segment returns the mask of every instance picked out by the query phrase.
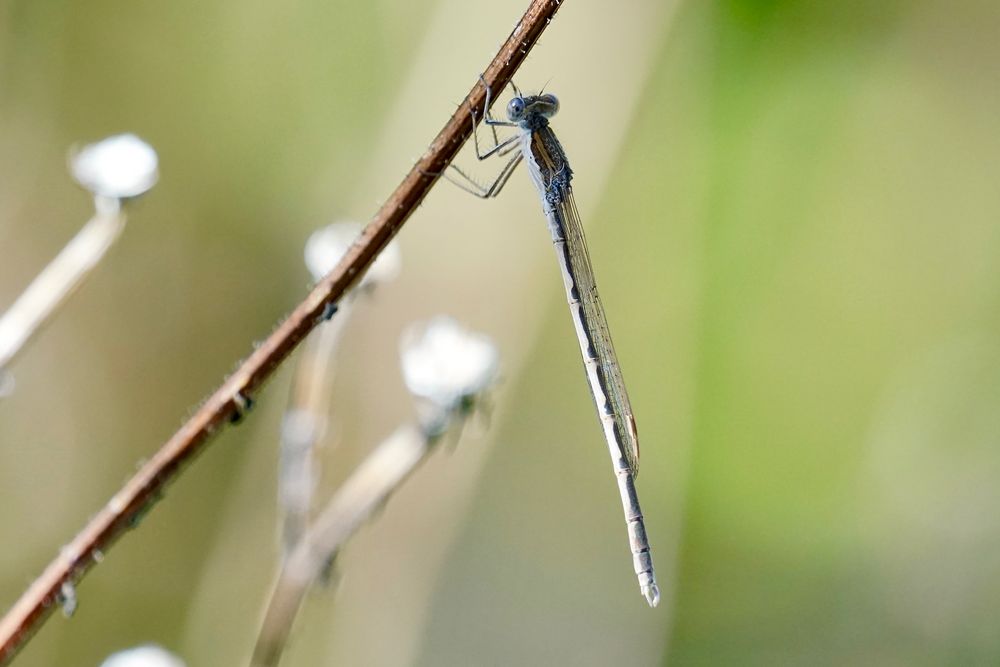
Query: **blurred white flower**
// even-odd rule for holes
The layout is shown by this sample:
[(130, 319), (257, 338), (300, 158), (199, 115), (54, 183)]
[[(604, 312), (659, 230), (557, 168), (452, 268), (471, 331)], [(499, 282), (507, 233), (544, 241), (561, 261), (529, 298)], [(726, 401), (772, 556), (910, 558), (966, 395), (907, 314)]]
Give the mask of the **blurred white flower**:
[(498, 367), (498, 353), (496, 347), (488, 337), (467, 331), (451, 318), (440, 316), (425, 324), (412, 327), (404, 334), (401, 346), (401, 361), (404, 380), (410, 392), (429, 401), (446, 410), (453, 410), (464, 400), (485, 390), (495, 379)]
[(99, 667), (185, 667), (185, 663), (179, 658), (159, 646), (149, 644), (121, 651), (113, 654), (106, 659)]
[[(337, 265), (360, 234), (363, 228), (360, 224), (353, 222), (338, 222), (316, 230), (309, 238), (306, 244), (304, 253), (306, 266), (315, 280), (319, 281)], [(399, 247), (395, 241), (391, 241), (376, 259), (366, 273), (360, 284), (364, 287), (381, 284), (394, 279), (399, 274), (401, 261)]]
[(154, 148), (133, 134), (120, 134), (84, 147), (71, 156), (70, 166), (73, 177), (82, 186), (96, 195), (114, 199), (122, 199), (139, 196), (153, 187), (158, 177), (158, 158)]

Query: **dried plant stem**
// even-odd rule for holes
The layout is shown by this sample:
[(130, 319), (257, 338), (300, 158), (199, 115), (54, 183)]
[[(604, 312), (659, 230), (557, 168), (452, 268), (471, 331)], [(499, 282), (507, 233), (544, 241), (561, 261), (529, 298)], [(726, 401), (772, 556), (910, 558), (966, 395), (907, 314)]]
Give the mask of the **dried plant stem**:
[[(0, 665), (8, 664), (35, 630), (49, 616), (63, 586), (78, 581), (122, 533), (146, 512), (184, 465), (207, 444), (209, 438), (245, 409), (251, 396), (270, 377), (278, 366), (320, 321), (327, 306), (336, 303), (361, 276), (406, 221), (470, 135), (469, 108), (483, 108), (486, 92), (477, 79), (462, 105), (458, 107), (433, 142), (373, 218), (344, 258), (270, 335), (163, 446), (57, 556), (0, 621)], [(532, 0), (527, 10), (484, 73), (485, 80), (495, 91), (504, 89), (562, 3), (558, 0)]]
[(391, 493), (399, 487), (432, 450), (436, 438), (415, 427), (404, 427), (397, 431), (360, 465), (331, 500), (283, 563), (267, 606), (251, 663), (252, 667), (272, 667), (278, 664), (295, 617), (309, 588), (336, 556), (345, 543), (376, 510), (384, 505)]
[(292, 380), (289, 403), (282, 425), (279, 459), (278, 486), (279, 510), (281, 517), (281, 536), (284, 556), (288, 555), (301, 538), (307, 527), (316, 483), (315, 454), (318, 444), (324, 437), (328, 428), (328, 409), (333, 383), (333, 355), (351, 308), (351, 298), (347, 296), (334, 319), (319, 326), (304, 344), (297, 361)]
[(45, 268), (0, 318), (0, 374), (8, 366), (30, 338), (68, 298), (98, 263), (118, 237), (125, 225), (125, 215), (118, 200), (97, 198), (98, 211)]

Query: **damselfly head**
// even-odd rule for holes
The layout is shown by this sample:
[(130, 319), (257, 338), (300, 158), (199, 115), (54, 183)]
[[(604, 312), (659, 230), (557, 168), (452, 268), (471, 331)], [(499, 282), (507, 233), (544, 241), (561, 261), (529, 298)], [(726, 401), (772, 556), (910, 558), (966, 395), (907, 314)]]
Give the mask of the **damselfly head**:
[(548, 93), (537, 95), (518, 95), (511, 100), (506, 108), (510, 122), (521, 123), (536, 117), (551, 118), (559, 111), (559, 102), (555, 95)]

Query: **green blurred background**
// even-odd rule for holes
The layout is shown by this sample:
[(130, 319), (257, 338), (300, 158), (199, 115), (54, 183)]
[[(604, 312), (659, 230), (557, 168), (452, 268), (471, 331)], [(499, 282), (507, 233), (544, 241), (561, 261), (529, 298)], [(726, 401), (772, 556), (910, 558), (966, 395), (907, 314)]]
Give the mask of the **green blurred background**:
[[(403, 274), (356, 310), (340, 353), (335, 401), (336, 431), (324, 453), (322, 498), (413, 410), (398, 378), (396, 340), (407, 323), (446, 311), (496, 339), (504, 376), (489, 417), (469, 425), (456, 449), (439, 452), (352, 543), (341, 562), (339, 585), (313, 594), (301, 614), (284, 665), (996, 664), (1000, 659), (1000, 280), (1000, 4), (986, 0), (625, 2), (567, 1), (515, 81), (528, 90), (547, 85), (564, 103), (555, 125), (576, 167), (576, 191), (644, 445), (640, 490), (665, 598), (649, 611), (634, 584), (615, 485), (585, 384), (539, 202), (526, 176), (517, 174), (501, 199), (485, 204), (441, 183), (402, 231)], [(309, 232), (338, 218), (366, 220), (421, 153), (524, 9), (522, 2), (412, 2), (53, 1), (0, 3), (0, 304), (7, 305), (89, 216), (90, 204), (65, 173), (66, 149), (119, 131), (136, 131), (161, 153), (161, 183), (131, 209), (129, 227), (111, 255), (15, 364), (17, 391), (0, 404), (0, 606), (6, 609), (59, 548), (301, 297), (310, 283), (300, 253)], [(283, 368), (245, 424), (224, 434), (81, 585), (76, 617), (53, 616), (18, 659), (22, 665), (95, 665), (113, 650), (152, 640), (180, 653), (191, 666), (242, 664), (249, 654), (276, 563), (275, 443), (290, 377)], [(462, 161), (484, 180), (493, 172), (464, 153)]]

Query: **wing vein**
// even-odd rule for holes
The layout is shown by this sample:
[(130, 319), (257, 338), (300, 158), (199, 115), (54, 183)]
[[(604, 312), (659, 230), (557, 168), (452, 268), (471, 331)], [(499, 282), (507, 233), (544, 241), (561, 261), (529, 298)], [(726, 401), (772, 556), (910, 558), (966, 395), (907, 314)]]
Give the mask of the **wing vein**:
[[(634, 478), (638, 473), (639, 449), (633, 414), (603, 306), (599, 295), (582, 225), (571, 187), (567, 184), (559, 188), (554, 202), (549, 208), (553, 237), (563, 268), (568, 300), (572, 309), (593, 395), (602, 418), (608, 417), (613, 421), (614, 445), (620, 450)], [(558, 249), (562, 240), (565, 249)]]

